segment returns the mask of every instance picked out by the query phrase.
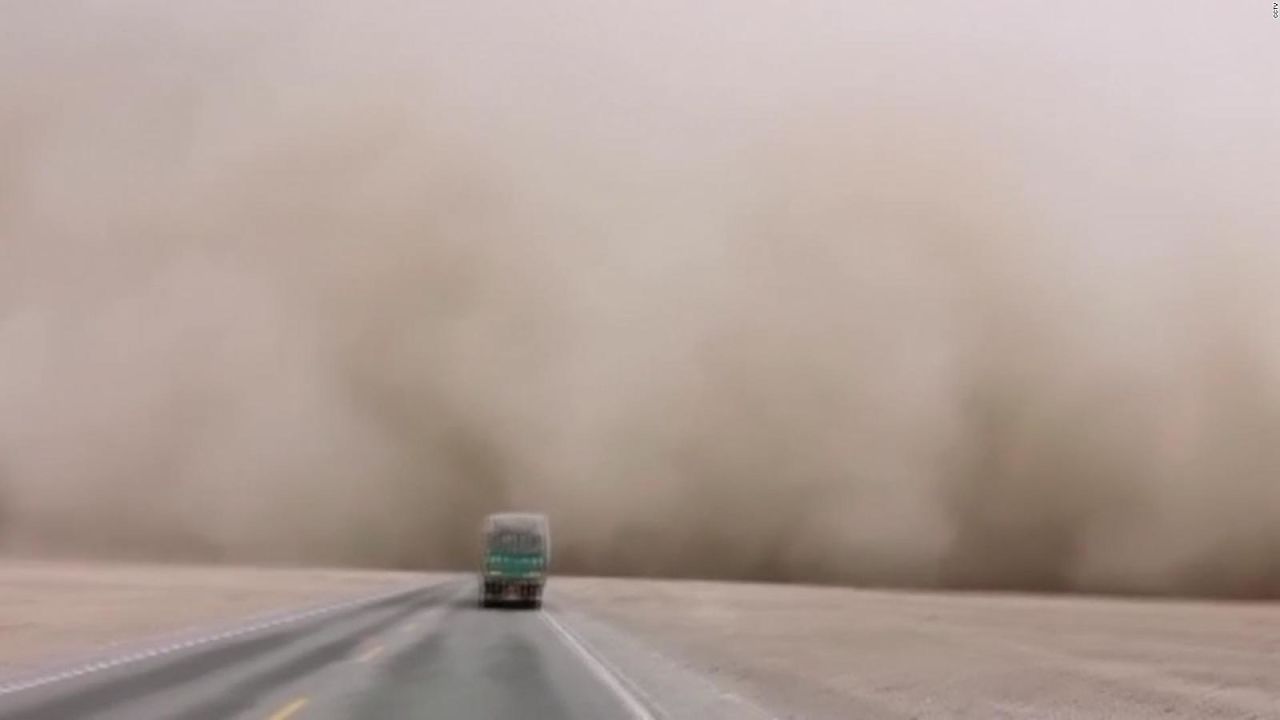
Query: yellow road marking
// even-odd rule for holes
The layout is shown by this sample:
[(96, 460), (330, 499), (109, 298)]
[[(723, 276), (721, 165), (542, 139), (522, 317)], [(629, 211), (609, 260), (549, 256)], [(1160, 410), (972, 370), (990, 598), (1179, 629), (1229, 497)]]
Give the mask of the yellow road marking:
[(287, 720), (292, 717), (306, 705), (308, 701), (306, 698), (298, 698), (281, 709), (271, 716), (268, 720)]
[(417, 628), (417, 622), (410, 622), (405, 628), (405, 632), (414, 632)]
[(367, 651), (358, 658), (358, 662), (364, 663), (370, 661), (383, 652), (383, 646), (379, 645)]

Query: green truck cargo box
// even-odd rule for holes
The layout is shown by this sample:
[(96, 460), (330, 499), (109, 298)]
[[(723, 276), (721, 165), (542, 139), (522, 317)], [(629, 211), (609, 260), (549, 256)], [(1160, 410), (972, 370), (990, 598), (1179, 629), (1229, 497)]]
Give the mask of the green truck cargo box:
[(483, 554), (478, 601), (482, 607), (515, 606), (535, 609), (541, 607), (543, 591), (550, 563), (550, 537), (548, 519), (543, 515), (528, 513), (502, 513), (488, 516), (485, 520), (483, 534)]

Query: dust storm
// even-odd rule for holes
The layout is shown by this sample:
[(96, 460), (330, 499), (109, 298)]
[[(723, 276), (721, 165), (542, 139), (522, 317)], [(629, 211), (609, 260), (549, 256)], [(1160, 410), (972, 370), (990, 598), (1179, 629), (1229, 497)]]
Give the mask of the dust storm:
[(1018, 2), (884, 8), (871, 3), (471, 3), (167, 3), (11, 4), (0, 38), (0, 548), (11, 554), (466, 568), (484, 512), (534, 507), (552, 515), (560, 571), (896, 585), (1260, 596), (1280, 591), (1280, 252), (1275, 235), (1280, 166), (1280, 59), (1270, 21), (1218, 3), (1077, 4), (1045, 16)]

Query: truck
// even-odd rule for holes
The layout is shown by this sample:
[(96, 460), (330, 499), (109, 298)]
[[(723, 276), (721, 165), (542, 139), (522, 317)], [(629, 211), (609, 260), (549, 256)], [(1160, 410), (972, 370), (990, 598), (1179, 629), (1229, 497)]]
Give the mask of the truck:
[(541, 514), (507, 512), (486, 516), (483, 526), (483, 550), (479, 594), (480, 607), (515, 606), (531, 609), (540, 609), (551, 557), (549, 524), (546, 516)]

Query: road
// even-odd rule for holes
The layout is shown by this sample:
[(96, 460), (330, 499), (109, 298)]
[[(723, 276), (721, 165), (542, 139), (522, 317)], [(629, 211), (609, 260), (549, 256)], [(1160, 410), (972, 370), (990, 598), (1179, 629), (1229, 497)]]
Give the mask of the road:
[(110, 720), (258, 718), (264, 720), (316, 718), (559, 718), (589, 720), (631, 720), (649, 717), (646, 711), (551, 612), (483, 610), (476, 606), (472, 581), (459, 579), (266, 623), (240, 627), (170, 645), (148, 648), (0, 686), (0, 717), (9, 720), (69, 720), (76, 717)]
[(375, 590), (382, 595), (274, 616), (135, 648), (0, 684), (0, 720), (148, 719), (153, 718), (278, 720), (412, 718), (482, 719), (705, 720), (990, 719), (1262, 720), (1280, 717), (1280, 605), (981, 593), (903, 592), (785, 585), (554, 577), (545, 611), (488, 611), (477, 608), (472, 577), (422, 576), (420, 585)]

